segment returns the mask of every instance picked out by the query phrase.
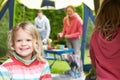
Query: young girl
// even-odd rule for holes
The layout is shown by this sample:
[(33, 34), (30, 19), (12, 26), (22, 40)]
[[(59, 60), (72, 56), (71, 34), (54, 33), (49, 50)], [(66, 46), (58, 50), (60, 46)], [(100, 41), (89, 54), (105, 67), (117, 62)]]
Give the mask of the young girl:
[(0, 67), (0, 80), (51, 80), (51, 76), (49, 66), (47, 61), (42, 58), (43, 52), (41, 40), (39, 37), (39, 34), (36, 28), (31, 23), (27, 22), (24, 22), (20, 23), (12, 29), (9, 35), (9, 47), (10, 59), (9, 59), (3, 63)]
[(90, 43), (90, 53), (91, 59), (93, 64), (96, 69), (97, 75), (97, 79), (95, 80), (120, 80), (120, 0), (104, 0), (101, 6), (100, 10), (97, 15), (95, 21), (95, 30), (92, 35)]

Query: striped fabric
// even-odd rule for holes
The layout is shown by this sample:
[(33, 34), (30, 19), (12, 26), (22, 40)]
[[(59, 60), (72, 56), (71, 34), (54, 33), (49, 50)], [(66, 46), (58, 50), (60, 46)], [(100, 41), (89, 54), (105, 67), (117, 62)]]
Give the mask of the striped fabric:
[(25, 64), (18, 60), (14, 57), (12, 57), (9, 59), (1, 65), (0, 66), (0, 80), (51, 80), (51, 76), (49, 66), (47, 62), (41, 62), (36, 59), (30, 64), (29, 65), (25, 65)]

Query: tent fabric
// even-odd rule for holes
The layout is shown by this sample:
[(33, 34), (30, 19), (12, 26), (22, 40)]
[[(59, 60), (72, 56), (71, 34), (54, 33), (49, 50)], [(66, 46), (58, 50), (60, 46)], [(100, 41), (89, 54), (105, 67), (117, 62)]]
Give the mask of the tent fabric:
[[(20, 3), (29, 8), (34, 9), (60, 9), (64, 8), (69, 5), (78, 6), (82, 4), (82, 0), (18, 0)], [(53, 4), (51, 5), (49, 4), (54, 3), (54, 6)], [(42, 5), (45, 4), (47, 5)]]
[(92, 10), (95, 10), (94, 5), (94, 0), (83, 0), (83, 3), (87, 6)]
[(1, 0), (0, 3), (0, 12), (4, 6), (8, 0)]
[[(64, 8), (69, 5), (78, 6), (79, 6), (83, 3), (87, 5), (91, 10), (94, 10), (94, 1), (92, 0), (18, 0), (19, 2), (20, 3), (29, 8), (34, 9), (60, 9)], [(51, 2), (54, 2), (54, 5), (50, 5)], [(43, 6), (42, 7), (43, 2), (46, 2), (43, 4), (48, 4)]]

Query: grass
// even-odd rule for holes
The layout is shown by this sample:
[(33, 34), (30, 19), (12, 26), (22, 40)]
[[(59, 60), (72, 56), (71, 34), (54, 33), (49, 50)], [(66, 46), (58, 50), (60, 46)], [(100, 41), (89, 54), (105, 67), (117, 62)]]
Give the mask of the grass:
[(91, 62), (90, 58), (89, 51), (88, 49), (85, 50), (84, 59), (84, 64), (91, 64)]
[[(61, 73), (65, 72), (65, 71), (70, 69), (70, 68), (67, 62), (63, 61), (57, 60), (52, 67), (51, 72), (54, 73)], [(51, 63), (53, 61), (48, 61)]]

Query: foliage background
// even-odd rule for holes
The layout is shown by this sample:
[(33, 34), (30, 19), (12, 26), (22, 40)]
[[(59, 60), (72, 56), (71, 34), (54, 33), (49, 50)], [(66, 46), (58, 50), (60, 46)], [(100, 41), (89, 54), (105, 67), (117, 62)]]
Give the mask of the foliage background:
[(9, 26), (8, 21), (8, 11), (6, 11), (5, 15), (3, 17), (0, 21), (0, 57), (4, 56), (7, 52), (8, 51), (7, 46), (7, 37), (9, 28), (7, 27)]

